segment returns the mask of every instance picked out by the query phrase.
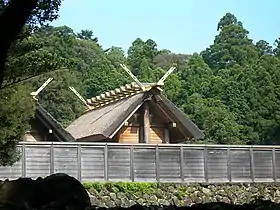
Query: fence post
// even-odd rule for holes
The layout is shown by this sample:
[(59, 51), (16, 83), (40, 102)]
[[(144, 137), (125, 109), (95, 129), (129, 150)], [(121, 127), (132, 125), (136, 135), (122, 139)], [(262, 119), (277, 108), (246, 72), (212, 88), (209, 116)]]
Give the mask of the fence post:
[(131, 181), (134, 182), (134, 148), (132, 144), (130, 147), (130, 173)]
[(227, 169), (228, 177), (228, 181), (231, 182), (232, 182), (231, 171), (231, 151), (229, 146), (227, 149), (227, 167), (228, 171)]
[(22, 172), (21, 170), (22, 174), (22, 177), (26, 177), (26, 146), (23, 142), (22, 146), (21, 150), (22, 148), (22, 152), (21, 162), (22, 168), (21, 166), (22, 170)]
[(155, 161), (155, 168), (156, 166), (155, 170), (156, 174), (156, 179), (158, 183), (160, 179), (159, 172), (159, 158), (160, 160), (159, 155), (159, 149), (157, 144), (156, 147), (156, 151), (155, 149), (156, 154)]
[(277, 181), (276, 170), (276, 155), (275, 148), (273, 148), (272, 151), (272, 168), (273, 172), (272, 170), (273, 174), (273, 179), (275, 183)]
[(53, 144), (51, 144), (50, 149), (50, 174), (54, 174), (54, 148)]
[(251, 179), (253, 183), (255, 181), (254, 166), (254, 160), (253, 149), (251, 146), (250, 151), (250, 161), (251, 175)]
[(104, 151), (104, 178), (107, 182), (108, 178), (108, 146), (109, 145), (105, 144)]
[(184, 177), (185, 179), (184, 174), (184, 150), (183, 146), (180, 146), (180, 171), (181, 181), (184, 182)]
[(81, 146), (79, 143), (77, 150), (77, 164), (78, 168), (77, 166), (78, 170), (78, 179), (81, 183), (82, 179), (82, 173), (81, 158)]
[(204, 175), (205, 181), (207, 184), (209, 179), (208, 174), (208, 153), (207, 146), (205, 146), (204, 149)]

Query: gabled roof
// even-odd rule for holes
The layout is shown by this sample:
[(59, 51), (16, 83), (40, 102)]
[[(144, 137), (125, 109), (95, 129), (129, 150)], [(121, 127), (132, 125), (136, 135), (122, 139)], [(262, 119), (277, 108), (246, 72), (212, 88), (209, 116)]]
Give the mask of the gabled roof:
[(97, 136), (99, 135), (100, 140), (110, 138), (120, 125), (122, 121), (123, 122), (133, 114), (133, 111), (137, 111), (137, 107), (140, 107), (143, 101), (144, 95), (142, 92), (133, 96), (126, 98), (120, 100), (98, 108), (90, 111), (80, 117), (65, 129), (76, 139), (80, 139), (95, 135)]
[(37, 103), (35, 114), (35, 118), (36, 116), (47, 128), (52, 130), (53, 134), (57, 139), (59, 141), (67, 142), (71, 141), (75, 141), (75, 140), (71, 134), (66, 131), (54, 117), (41, 106), (41, 104)]
[(192, 136), (195, 140), (197, 139), (204, 138), (204, 135), (202, 131), (198, 128), (196, 124), (195, 124), (187, 117), (185, 113), (178, 108), (169, 100), (163, 95), (156, 95), (155, 97), (157, 102), (161, 108), (163, 108), (172, 118), (178, 120), (176, 121), (182, 124), (182, 125), (185, 129), (184, 131), (190, 136)]
[[(65, 129), (77, 140), (81, 139), (86, 140), (93, 136), (95, 140), (111, 139), (123, 125), (142, 105), (147, 97), (153, 96), (153, 102), (156, 104), (181, 125), (184, 135), (196, 139), (204, 137), (203, 132), (180, 110), (169, 100), (159, 93), (162, 91), (159, 85), (152, 83), (143, 83), (144, 88), (143, 89), (135, 83), (131, 83), (116, 89), (87, 100), (87, 102), (90, 107), (85, 113)], [(156, 90), (157, 94), (153, 94), (151, 90)]]

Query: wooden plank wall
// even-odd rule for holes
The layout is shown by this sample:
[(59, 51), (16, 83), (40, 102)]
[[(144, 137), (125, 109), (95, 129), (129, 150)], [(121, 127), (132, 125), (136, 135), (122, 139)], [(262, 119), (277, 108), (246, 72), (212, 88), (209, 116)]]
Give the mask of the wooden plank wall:
[[(119, 135), (119, 143), (139, 143), (140, 135), (140, 130), (138, 126), (128, 126), (122, 128)], [(149, 143), (156, 144), (161, 144), (163, 141), (164, 143), (164, 128), (160, 127), (151, 127), (150, 130), (150, 139)]]
[(39, 175), (43, 177), (53, 173), (66, 173), (77, 178), (82, 182), (97, 181), (129, 181), (168, 182), (197, 183), (202, 182), (219, 183), (238, 182), (242, 183), (247, 182), (280, 182), (280, 146), (266, 146), (268, 147), (237, 145), (233, 146), (227, 145), (177, 145), (173, 144), (165, 145), (134, 145), (82, 143), (52, 143), (48, 142), (34, 143), (21, 143), (18, 148), (22, 158), (12, 166), (0, 166), (0, 179), (3, 180), (7, 178), (14, 179), (21, 177), (25, 177), (37, 178)]
[(139, 133), (140, 131), (139, 126), (124, 126), (121, 130), (119, 136), (119, 143), (139, 143), (139, 135), (140, 137)]
[(160, 127), (151, 127), (150, 130), (150, 143), (155, 144), (162, 144), (160, 143), (164, 142), (164, 128)]

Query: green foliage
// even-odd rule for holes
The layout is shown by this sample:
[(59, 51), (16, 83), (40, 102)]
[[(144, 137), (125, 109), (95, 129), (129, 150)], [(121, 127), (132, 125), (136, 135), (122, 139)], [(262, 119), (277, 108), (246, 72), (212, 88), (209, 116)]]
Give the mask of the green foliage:
[[(244, 28), (242, 23), (233, 15), (228, 13), (222, 18), (218, 24), (218, 29), (219, 33), (216, 37), (213, 44), (201, 53), (202, 59), (196, 54), (189, 61), (188, 69), (182, 75), (182, 79), (187, 80), (182, 83), (184, 92), (180, 94), (180, 103), (186, 112), (191, 115), (200, 126), (206, 133), (206, 142), (236, 144), (256, 144), (277, 143), (277, 138), (271, 136), (277, 136), (279, 120), (275, 113), (279, 106), (277, 105), (279, 100), (277, 91), (279, 83), (278, 76), (278, 70), (273, 68), (279, 65), (277, 55), (277, 47), (273, 50), (265, 40), (258, 41), (255, 45), (249, 37), (249, 32)], [(182, 97), (184, 97), (187, 102), (183, 102)]]
[[(42, 25), (57, 18), (57, 14), (61, 1), (59, 0), (43, 0), (38, 3), (37, 7), (33, 12), (26, 24), (26, 26), (11, 47), (8, 54), (8, 58), (6, 64), (6, 69), (4, 77), (4, 88), (1, 83), (0, 94), (0, 165), (10, 165), (17, 161), (20, 156), (18, 151), (16, 149), (17, 144), (20, 139), (21, 135), (25, 133), (30, 127), (30, 122), (34, 115), (35, 111), (35, 103), (30, 94), (33, 90), (28, 82), (19, 83), (19, 82), (48, 71), (51, 71), (64, 64), (64, 60), (60, 58), (57, 54), (53, 54), (43, 48), (44, 42), (43, 37), (31, 36), (31, 32), (36, 29), (38, 25)], [(0, 0), (0, 10), (5, 9), (8, 3), (6, 0)]]
[(9, 165), (18, 159), (18, 154), (15, 150), (17, 144), (22, 134), (30, 128), (29, 123), (30, 119), (33, 117), (35, 109), (35, 104), (30, 95), (30, 87), (22, 85), (16, 85), (16, 86), (4, 89), (0, 91), (0, 120), (0, 157), (0, 165)]
[(39, 94), (38, 98), (43, 107), (47, 109), (50, 114), (65, 127), (69, 125), (73, 120), (80, 116), (84, 109), (83, 105), (73, 92), (70, 91), (69, 86), (73, 86), (76, 90), (80, 92), (81, 88), (79, 84), (79, 73), (65, 69), (63, 70), (57, 71), (42, 75), (35, 80), (31, 80), (30, 83), (35, 89), (42, 85), (49, 76), (55, 79)]
[[(39, 25), (43, 25), (54, 20), (58, 18), (58, 12), (62, 1), (60, 0), (39, 0), (37, 6), (35, 9), (32, 13), (32, 14), (29, 18), (26, 24), (32, 28), (34, 28), (38, 26)], [(8, 0), (0, 0), (0, 10), (5, 9), (9, 2)]]
[(154, 191), (158, 186), (158, 184), (157, 183), (135, 182), (95, 182), (89, 183), (91, 182), (87, 182), (83, 184), (86, 190), (87, 189), (93, 188), (98, 192), (100, 192), (104, 188), (111, 192), (118, 193), (116, 192), (121, 192), (130, 194), (139, 193), (146, 194), (153, 193)]
[(100, 192), (102, 188), (104, 185), (103, 183), (99, 182), (87, 182), (83, 183), (84, 188), (87, 190), (91, 188), (95, 188), (93, 189), (97, 190), (97, 192)]
[[(261, 183), (253, 184), (207, 184), (203, 185), (199, 184), (188, 184), (188, 185), (164, 183), (153, 184), (141, 183), (85, 183), (84, 186), (92, 196), (96, 205), (98, 206), (115, 207), (124, 206), (128, 207), (132, 205), (131, 202), (139, 204), (146, 207), (157, 206), (165, 206), (174, 205), (180, 208), (180, 207), (195, 206), (192, 204), (197, 204), (198, 209), (213, 209), (209, 203), (216, 203), (213, 207), (216, 209), (229, 209), (230, 204), (239, 206), (244, 205), (244, 209), (248, 209), (249, 203), (252, 207), (252, 209), (277, 209), (278, 202), (280, 198), (278, 191), (279, 186), (276, 184), (265, 184)], [(113, 191), (121, 185), (133, 186), (133, 190), (124, 187), (123, 191)], [(143, 185), (145, 189), (147, 185), (149, 190), (141, 190), (142, 188), (134, 187)], [(216, 205), (218, 201), (220, 204)], [(115, 186), (112, 188), (109, 186)]]
[[(85, 29), (76, 34), (72, 29), (66, 26), (55, 27), (49, 26), (42, 26), (33, 30), (33, 34), (27, 34), (25, 39), (18, 39), (11, 48), (8, 59), (4, 85), (13, 89), (12, 84), (25, 79), (25, 82), (19, 83), (23, 88), (16, 94), (24, 94), (18, 98), (29, 98), (22, 91), (27, 89), (27, 83), (31, 93), (39, 87), (50, 77), (55, 78), (38, 96), (40, 103), (65, 127), (84, 111), (83, 105), (67, 87), (72, 86), (85, 98), (89, 98), (133, 81), (120, 66), (121, 62), (126, 64), (138, 78), (142, 82), (157, 82), (171, 66), (176, 66), (176, 70), (165, 80), (164, 93), (169, 99), (186, 113), (206, 134), (205, 138), (196, 143), (235, 144), (278, 144), (280, 135), (280, 38), (276, 39), (274, 48), (264, 40), (259, 40), (254, 44), (244, 26), (233, 14), (227, 13), (217, 24), (217, 35), (211, 45), (202, 52), (191, 55), (177, 54), (165, 49), (158, 51), (156, 42), (150, 39), (145, 41), (139, 38), (132, 43), (126, 55), (121, 48), (112, 46), (109, 50), (103, 50), (98, 43), (98, 38), (94, 36), (93, 31)], [(28, 120), (31, 116), (31, 108), (22, 109), (22, 105), (15, 103), (13, 108), (1, 99), (3, 110), (8, 110), (13, 126), (6, 131), (0, 130), (0, 136), (7, 136), (7, 140), (1, 140), (7, 147), (9, 140), (19, 136), (29, 125)], [(140, 186), (123, 184), (118, 187), (114, 186), (115, 190), (143, 190)], [(60, 1), (51, 1), (47, 4), (52, 4), (54, 13), (49, 13), (48, 20), (54, 18)], [(17, 114), (13, 109), (22, 110), (24, 123), (19, 126)], [(2, 95), (11, 93), (6, 92)]]

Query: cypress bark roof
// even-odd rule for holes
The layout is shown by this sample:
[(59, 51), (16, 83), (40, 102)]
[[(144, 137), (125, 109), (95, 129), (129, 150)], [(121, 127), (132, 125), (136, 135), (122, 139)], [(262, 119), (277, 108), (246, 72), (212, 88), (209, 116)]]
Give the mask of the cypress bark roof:
[(105, 93), (87, 100), (87, 102), (90, 107), (85, 113), (66, 128), (66, 131), (70, 133), (76, 140), (89, 138), (97, 140), (112, 138), (114, 135), (122, 126), (142, 105), (147, 97), (152, 97), (153, 104), (154, 102), (177, 123), (180, 125), (181, 129), (185, 136), (194, 139), (204, 138), (203, 132), (179, 109), (169, 100), (159, 93), (162, 91), (159, 85), (152, 83), (143, 83), (144, 89), (142, 89), (135, 83), (131, 83), (111, 91)]
[(131, 116), (136, 111), (136, 108), (141, 106), (144, 97), (144, 93), (140, 93), (135, 95), (103, 106), (90, 111), (80, 117), (67, 127), (66, 130), (76, 139), (80, 139), (95, 135), (101, 135), (101, 138), (105, 139), (110, 138), (111, 134), (119, 127), (121, 123)]

